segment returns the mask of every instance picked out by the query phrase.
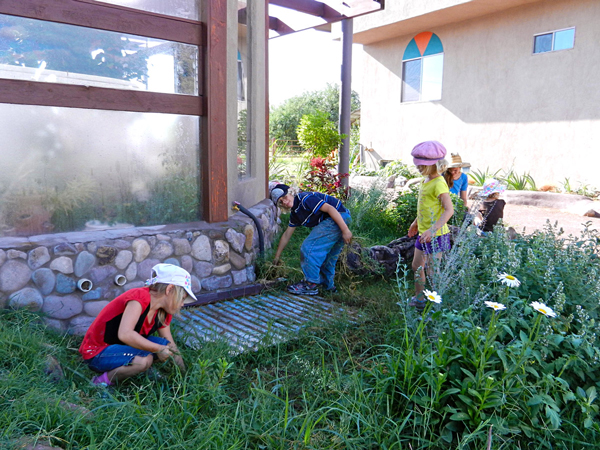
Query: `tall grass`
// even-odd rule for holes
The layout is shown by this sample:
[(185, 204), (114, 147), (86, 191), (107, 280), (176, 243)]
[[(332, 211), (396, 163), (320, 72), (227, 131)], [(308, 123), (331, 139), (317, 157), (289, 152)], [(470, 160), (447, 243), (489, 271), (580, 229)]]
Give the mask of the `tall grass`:
[[(407, 307), (406, 299), (412, 295), (412, 272), (400, 265), (396, 280), (340, 280), (344, 291), (336, 300), (346, 302), (362, 297), (361, 322), (342, 321), (307, 328), (292, 341), (233, 356), (223, 343), (204, 343), (199, 349), (181, 348), (189, 369), (183, 374), (170, 364), (156, 366), (159, 375), (141, 375), (107, 390), (90, 384), (92, 374), (76, 353), (80, 339), (48, 332), (37, 314), (24, 311), (0, 310), (0, 449), (19, 448), (24, 442), (43, 441), (68, 450), (149, 449), (463, 449), (487, 449), (491, 429), (491, 449), (595, 449), (599, 436), (597, 387), (600, 382), (600, 356), (596, 328), (600, 296), (597, 280), (600, 266), (596, 251), (598, 236), (589, 231), (579, 238), (563, 237), (551, 226), (543, 232), (509, 241), (500, 227), (488, 238), (477, 237), (465, 227), (449, 257), (434, 270), (428, 286), (442, 295), (442, 305), (431, 304), (422, 316)], [(44, 361), (49, 355), (59, 360), (64, 370), (65, 377), (54, 384), (44, 372)], [(558, 318), (545, 317), (533, 309), (530, 303), (541, 299), (558, 313)], [(521, 280), (521, 286), (511, 289), (498, 281), (498, 275), (506, 271)], [(507, 306), (503, 312), (486, 308), (483, 301), (495, 301)]]

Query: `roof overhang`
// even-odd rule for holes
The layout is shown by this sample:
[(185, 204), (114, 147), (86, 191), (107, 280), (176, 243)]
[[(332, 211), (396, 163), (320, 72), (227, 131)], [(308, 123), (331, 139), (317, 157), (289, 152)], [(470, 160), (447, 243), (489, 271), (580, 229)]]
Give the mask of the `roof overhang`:
[[(325, 0), (321, 1), (313, 0), (269, 0), (269, 29), (277, 33), (276, 37), (312, 28), (324, 30), (328, 28), (329, 24), (383, 10), (384, 6), (384, 0)], [(246, 24), (247, 13), (245, 7), (238, 10), (238, 23)]]
[(381, 41), (422, 31), (445, 25), (464, 21), (537, 2), (542, 0), (458, 0), (450, 2), (440, 0), (428, 2), (416, 2), (409, 8), (403, 8), (396, 4), (392, 5), (382, 13), (363, 18), (354, 23), (354, 31), (353, 42), (366, 45)]

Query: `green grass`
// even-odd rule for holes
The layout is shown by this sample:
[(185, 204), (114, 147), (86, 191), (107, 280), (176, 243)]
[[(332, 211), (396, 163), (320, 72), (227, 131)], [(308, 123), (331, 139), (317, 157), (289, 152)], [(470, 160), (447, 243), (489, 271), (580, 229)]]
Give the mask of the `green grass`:
[[(289, 342), (238, 355), (231, 355), (223, 343), (206, 343), (199, 349), (181, 348), (189, 370), (184, 375), (169, 364), (156, 366), (162, 377), (137, 376), (108, 391), (89, 384), (92, 374), (76, 353), (80, 338), (49, 333), (36, 313), (0, 310), (0, 449), (18, 448), (23, 439), (44, 441), (68, 450), (149, 449), (449, 449), (479, 450), (487, 448), (489, 430), (492, 426), (492, 449), (594, 449), (599, 437), (597, 389), (600, 384), (600, 349), (596, 338), (600, 296), (597, 281), (600, 265), (596, 252), (598, 236), (590, 232), (576, 239), (566, 239), (550, 227), (545, 232), (509, 242), (499, 228), (490, 238), (482, 239), (465, 229), (456, 247), (427, 283), (443, 297), (441, 306), (430, 304), (431, 321), (423, 321), (404, 301), (412, 292), (411, 273), (403, 266), (395, 279), (353, 276), (340, 268), (336, 282), (341, 292), (331, 298), (361, 310), (362, 320), (355, 324), (340, 320), (327, 326), (310, 326)], [(284, 276), (291, 281), (299, 280), (299, 247), (308, 230), (298, 229), (283, 256), (284, 265), (275, 268), (266, 263), (260, 269), (261, 276)], [(65, 378), (54, 384), (44, 372), (44, 359), (53, 355), (64, 368)], [(543, 301), (559, 313), (556, 319), (545, 318), (530, 307), (531, 301)], [(510, 272), (522, 282), (518, 288), (507, 288), (497, 280), (500, 272)], [(483, 305), (484, 300), (504, 303), (508, 309), (495, 313)], [(85, 415), (68, 404), (86, 408), (91, 414)]]

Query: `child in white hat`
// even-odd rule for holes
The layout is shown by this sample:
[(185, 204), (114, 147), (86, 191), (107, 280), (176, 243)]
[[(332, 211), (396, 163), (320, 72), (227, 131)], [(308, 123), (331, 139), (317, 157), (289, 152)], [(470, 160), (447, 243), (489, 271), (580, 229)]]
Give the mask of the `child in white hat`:
[[(197, 299), (192, 291), (190, 274), (182, 268), (171, 264), (157, 264), (152, 268), (151, 277), (146, 283), (146, 287), (130, 289), (117, 297), (102, 309), (86, 333), (79, 351), (92, 370), (101, 374), (92, 379), (92, 383), (98, 385), (109, 385), (148, 370), (152, 365), (155, 357), (162, 362), (172, 357), (174, 362), (183, 370), (185, 366), (173, 338), (170, 328), (172, 317), (179, 312), (187, 296)], [(151, 335), (158, 332), (158, 336)]]
[(475, 223), (485, 236), (486, 233), (492, 232), (498, 221), (503, 218), (503, 212), (506, 202), (498, 197), (505, 191), (506, 186), (502, 184), (496, 179), (487, 179), (484, 184), (482, 190), (479, 195), (483, 200), (479, 208), (479, 214), (475, 221)]

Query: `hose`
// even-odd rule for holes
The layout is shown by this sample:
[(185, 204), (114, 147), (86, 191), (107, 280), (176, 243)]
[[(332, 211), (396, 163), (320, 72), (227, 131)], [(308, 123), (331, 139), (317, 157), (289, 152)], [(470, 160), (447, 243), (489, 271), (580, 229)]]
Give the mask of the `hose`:
[(255, 224), (257, 228), (259, 241), (259, 254), (260, 258), (264, 258), (264, 236), (262, 228), (259, 221), (256, 216), (238, 202), (233, 202), (233, 206), (232, 209), (240, 211), (245, 214), (252, 219)]

